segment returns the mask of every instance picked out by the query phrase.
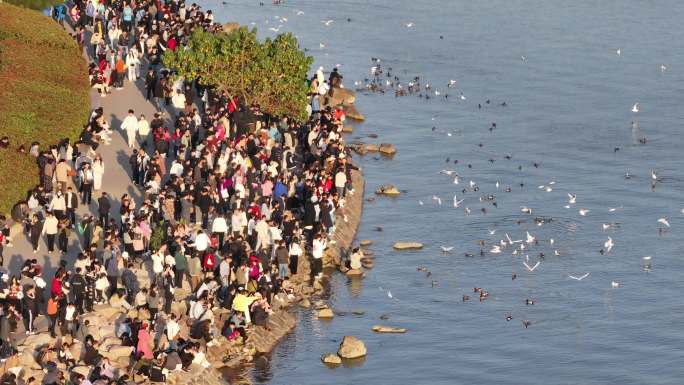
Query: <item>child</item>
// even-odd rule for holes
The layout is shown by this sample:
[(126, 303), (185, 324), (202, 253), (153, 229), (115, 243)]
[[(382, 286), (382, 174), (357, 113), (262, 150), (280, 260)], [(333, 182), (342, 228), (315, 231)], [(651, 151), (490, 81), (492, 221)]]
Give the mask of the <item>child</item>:
[(58, 359), (62, 364), (63, 362), (68, 370), (76, 366), (76, 361), (73, 356), (71, 352), (71, 344), (65, 342), (59, 350), (58, 355)]

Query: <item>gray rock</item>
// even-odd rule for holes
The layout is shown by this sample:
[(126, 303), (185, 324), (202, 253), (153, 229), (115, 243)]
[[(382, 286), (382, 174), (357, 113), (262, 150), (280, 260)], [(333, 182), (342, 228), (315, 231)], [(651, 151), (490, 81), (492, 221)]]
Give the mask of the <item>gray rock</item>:
[(377, 188), (374, 193), (378, 195), (395, 196), (399, 196), (400, 192), (395, 186), (390, 184), (386, 184)]
[(406, 333), (408, 329), (402, 328), (394, 327), (378, 325), (374, 325), (371, 330), (377, 333)]
[(320, 309), (317, 314), (317, 317), (320, 319), (330, 319), (334, 318), (334, 314), (332, 310), (328, 308), (323, 308), (325, 309)]
[(399, 250), (419, 249), (423, 249), (423, 244), (419, 242), (396, 242), (393, 246), (394, 249)]
[(326, 353), (321, 356), (321, 361), (326, 364), (337, 365), (341, 364), (342, 363), (341, 359), (337, 354), (331, 353)]
[(307, 308), (311, 307), (311, 304), (309, 300), (305, 298), (306, 299), (302, 299), (299, 303), (299, 306), (303, 308)]
[(381, 143), (379, 147), (379, 152), (383, 154), (384, 155), (392, 155), (396, 154), (397, 150), (395, 146), (393, 144), (387, 143)]

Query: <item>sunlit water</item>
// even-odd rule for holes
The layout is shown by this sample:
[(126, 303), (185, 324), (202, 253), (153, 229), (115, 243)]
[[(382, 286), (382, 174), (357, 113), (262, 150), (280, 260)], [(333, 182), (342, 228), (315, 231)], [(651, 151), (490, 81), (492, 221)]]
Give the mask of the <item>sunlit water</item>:
[[(254, 1), (204, 2), (222, 21), (255, 22), (262, 36), (272, 36), (271, 27), (292, 32), (326, 70), (339, 63), (347, 87), (369, 75), (372, 56), (405, 82), (418, 75), (451, 98), (395, 98), (392, 93), (359, 95), (357, 104), (367, 119), (352, 135), (368, 142), (392, 142), (399, 152), (391, 161), (367, 156), (359, 160), (368, 182), (367, 197), (378, 184), (393, 183), (406, 192), (396, 199), (381, 198), (366, 204), (358, 237), (373, 239), (377, 266), (360, 282), (350, 282), (340, 274), (333, 278), (330, 301), (336, 311), (364, 310), (363, 316), (346, 315), (324, 323), (303, 311), (298, 329), (274, 351), (270, 363), (253, 371), (254, 382), (280, 384), (358, 383), (380, 384), (676, 384), (683, 378), (683, 323), (681, 230), (684, 225), (681, 165), (684, 59), (680, 45), (684, 8), (678, 2), (608, 1), (289, 1), (279, 7)], [(545, 243), (526, 251), (533, 265), (542, 251), (546, 257), (532, 274), (524, 270), (522, 255), (511, 256), (512, 247), (497, 255), (479, 256), (478, 239), (497, 243), (507, 232), (514, 240), (523, 238), (527, 230), (541, 240), (556, 239), (554, 248)], [(369, 353), (363, 365), (330, 370), (318, 360), (322, 352), (335, 351), (342, 336), (349, 334), (363, 338)], [(427, 246), (419, 252), (393, 252), (391, 246), (395, 240), (418, 240)], [(377, 335), (369, 327), (378, 323), (409, 328), (405, 335)], [(490, 293), (488, 300), (461, 302), (463, 293), (476, 298), (472, 287), (482, 287)], [(462, 179), (458, 187), (438, 171), (443, 169), (456, 170)], [(496, 194), (498, 208), (478, 202), (479, 195)], [(656, 219), (667, 216), (672, 228), (660, 236)], [(598, 253), (610, 235), (616, 245), (607, 256)], [(478, 184), (480, 192), (460, 193), (470, 179)], [(653, 256), (653, 270), (644, 273), (641, 257)], [(650, 170), (655, 168), (662, 181), (651, 191)], [(566, 210), (567, 193), (577, 193), (577, 204)], [(535, 215), (554, 219), (540, 227), (531, 221)], [(465, 200), (457, 210), (450, 206), (454, 193)], [(450, 254), (441, 254), (440, 245), (456, 246)], [(521, 213), (520, 206), (533, 207), (532, 217)], [(553, 192), (538, 190), (554, 179)], [(567, 277), (589, 273), (587, 278), (578, 282)], [(425, 266), (434, 274), (429, 279), (417, 266)], [(604, 233), (601, 223), (619, 224)], [(631, 113), (633, 103), (640, 102), (640, 113)], [(585, 218), (578, 214), (579, 207), (591, 210)], [(450, 78), (458, 81), (453, 89), (445, 87)], [(526, 297), (536, 300), (535, 306), (525, 306)], [(432, 195), (440, 196), (444, 205), (438, 207)], [(379, 134), (379, 139), (364, 138), (369, 133)], [(611, 289), (611, 281), (619, 281), (620, 288)], [(328, 28), (320, 21), (334, 19)], [(532, 322), (526, 330), (521, 320)]]

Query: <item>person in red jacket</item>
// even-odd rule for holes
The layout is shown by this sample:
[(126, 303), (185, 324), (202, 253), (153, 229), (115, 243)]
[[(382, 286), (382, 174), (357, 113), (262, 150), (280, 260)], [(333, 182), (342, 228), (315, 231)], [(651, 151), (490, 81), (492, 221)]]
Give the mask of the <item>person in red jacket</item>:
[(215, 270), (216, 265), (216, 261), (214, 253), (210, 251), (205, 254), (203, 262), (203, 269), (205, 273), (212, 272)]

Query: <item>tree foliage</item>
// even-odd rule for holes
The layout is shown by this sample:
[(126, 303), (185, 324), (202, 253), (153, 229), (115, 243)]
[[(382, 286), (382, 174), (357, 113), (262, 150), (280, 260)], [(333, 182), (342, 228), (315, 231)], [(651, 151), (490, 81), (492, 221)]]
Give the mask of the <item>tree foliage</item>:
[(307, 90), (306, 76), (314, 60), (298, 49), (296, 39), (291, 33), (281, 34), (273, 39), (267, 38), (263, 43), (258, 40), (256, 30), (241, 27), (229, 33), (210, 33), (197, 29), (190, 38), (187, 49), (178, 48), (175, 52), (167, 50), (163, 58), (165, 65), (175, 71), (177, 75), (187, 79), (198, 79), (202, 84), (215, 86), (233, 96), (237, 96), (246, 104), (258, 103), (263, 111), (279, 116), (287, 115), (302, 118), (306, 116)]

